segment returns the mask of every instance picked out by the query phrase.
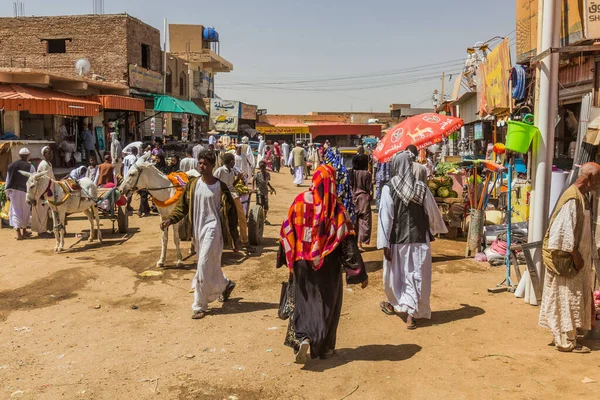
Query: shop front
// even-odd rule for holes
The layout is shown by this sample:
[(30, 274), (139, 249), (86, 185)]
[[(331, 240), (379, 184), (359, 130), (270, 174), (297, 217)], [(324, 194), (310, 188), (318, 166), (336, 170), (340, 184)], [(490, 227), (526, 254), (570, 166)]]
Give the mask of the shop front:
[(363, 138), (373, 137), (376, 138), (381, 138), (382, 134), (382, 126), (377, 124), (317, 124), (313, 125), (309, 125), (310, 136), (313, 142), (323, 143), (327, 140), (332, 146), (341, 147), (349, 147), (356, 146), (361, 143)]
[(110, 141), (109, 133), (116, 132), (119, 134), (119, 140), (124, 144), (142, 140), (142, 134), (141, 129), (136, 129), (140, 120), (140, 114), (145, 112), (145, 104), (144, 100), (130, 97), (111, 95), (100, 95), (92, 97), (102, 105), (103, 117), (103, 130), (105, 134), (105, 144)]
[(47, 145), (54, 147), (57, 166), (61, 165), (58, 148), (54, 144), (68, 140), (77, 148), (77, 134), (83, 131), (86, 121), (99, 115), (101, 106), (99, 102), (47, 89), (33, 88), (14, 84), (12, 85), (0, 85), (0, 109), (2, 109), (2, 124), (0, 158), (0, 173), (5, 177), (7, 165), (15, 160), (20, 148), (27, 147), (30, 151), (32, 160), (41, 159), (41, 148)]
[(271, 126), (259, 125), (256, 129), (260, 134), (264, 136), (267, 141), (283, 143), (284, 142), (293, 143), (297, 141), (310, 141), (309, 125), (303, 125), (283, 126), (285, 125)]
[(193, 139), (189, 132), (194, 129), (195, 124), (197, 124), (197, 118), (207, 116), (194, 102), (179, 99), (165, 95), (158, 95), (154, 97), (154, 111), (157, 115), (162, 113), (166, 127), (167, 135), (176, 140), (186, 142)]

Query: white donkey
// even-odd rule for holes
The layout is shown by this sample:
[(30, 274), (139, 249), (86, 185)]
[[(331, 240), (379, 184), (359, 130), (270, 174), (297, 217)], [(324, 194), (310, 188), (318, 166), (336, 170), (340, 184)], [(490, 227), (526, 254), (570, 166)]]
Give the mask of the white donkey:
[[(129, 170), (120, 187), (120, 191), (123, 195), (128, 196), (134, 191), (144, 189), (148, 191), (156, 201), (163, 203), (172, 198), (176, 195), (176, 189), (168, 178), (149, 162), (150, 153), (147, 153), (138, 159), (134, 165)], [(169, 228), (173, 228), (173, 240), (177, 254), (177, 267), (183, 266), (183, 259), (180, 247), (179, 224), (175, 224)], [(156, 266), (162, 268), (165, 264), (168, 240), (168, 229), (162, 232), (162, 241), (161, 254)], [(175, 208), (177, 203), (164, 207), (157, 207), (162, 220), (165, 220)]]
[(94, 219), (96, 222), (98, 241), (102, 242), (102, 237), (100, 227), (99, 216), (96, 202), (97, 194), (97, 186), (89, 178), (84, 178), (78, 181), (82, 190), (72, 192), (68, 190), (58, 181), (50, 179), (45, 172), (36, 173), (32, 174), (27, 172), (19, 171), (24, 175), (28, 177), (26, 199), (29, 204), (34, 205), (45, 195), (49, 202), (49, 207), (52, 213), (56, 243), (54, 251), (59, 252), (64, 249), (65, 223), (67, 214), (83, 212), (88, 218), (90, 225), (90, 233), (89, 242), (93, 242), (95, 236)]

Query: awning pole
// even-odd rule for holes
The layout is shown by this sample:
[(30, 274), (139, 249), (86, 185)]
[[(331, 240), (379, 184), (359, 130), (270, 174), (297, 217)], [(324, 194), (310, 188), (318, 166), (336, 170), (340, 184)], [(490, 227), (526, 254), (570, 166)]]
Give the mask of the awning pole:
[(158, 112), (153, 115), (149, 117), (148, 117), (136, 124), (136, 126), (138, 126), (142, 124), (146, 121), (162, 113), (160, 112)]

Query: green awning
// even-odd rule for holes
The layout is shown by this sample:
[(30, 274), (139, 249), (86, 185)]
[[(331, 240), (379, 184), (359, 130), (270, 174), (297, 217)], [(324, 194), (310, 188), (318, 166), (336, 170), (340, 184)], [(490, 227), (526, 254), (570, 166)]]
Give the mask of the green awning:
[(196, 104), (191, 101), (181, 100), (170, 96), (164, 95), (157, 95), (154, 99), (154, 109), (156, 112), (175, 113), (184, 113), (203, 116), (207, 116), (207, 114), (200, 109)]

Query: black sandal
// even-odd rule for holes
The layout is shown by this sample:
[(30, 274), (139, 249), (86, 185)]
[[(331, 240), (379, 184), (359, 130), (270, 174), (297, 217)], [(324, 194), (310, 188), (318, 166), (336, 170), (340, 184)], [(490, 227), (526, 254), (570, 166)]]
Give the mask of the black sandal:
[(395, 314), (395, 311), (391, 310), (387, 307), (390, 306), (391, 308), (391, 304), (387, 302), (383, 301), (380, 304), (380, 308), (382, 312), (383, 312), (387, 315), (391, 316)]
[(417, 329), (417, 324), (414, 318), (412, 318), (412, 324), (410, 325), (407, 324), (407, 329), (409, 330), (413, 330)]
[(230, 296), (232, 292), (235, 288), (236, 287), (236, 283), (230, 280), (226, 288), (223, 292), (221, 296), (219, 298), (219, 302), (223, 302), (221, 303), (228, 301)]

